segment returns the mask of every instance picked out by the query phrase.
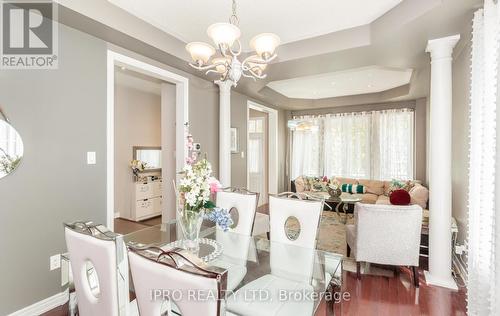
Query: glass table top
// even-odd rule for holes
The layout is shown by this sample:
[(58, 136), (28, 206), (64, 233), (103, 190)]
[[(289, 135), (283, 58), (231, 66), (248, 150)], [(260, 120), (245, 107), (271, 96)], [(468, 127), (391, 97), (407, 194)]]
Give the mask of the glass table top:
[[(252, 288), (252, 284), (258, 284), (260, 279), (272, 277), (278, 279), (285, 289), (304, 289), (311, 293), (310, 310), (313, 316), (319, 305), (321, 299), (331, 286), (340, 288), (342, 280), (342, 255), (328, 252), (300, 247), (285, 243), (272, 242), (263, 236), (247, 236), (228, 231), (224, 232), (212, 226), (210, 222), (204, 222), (200, 234), (200, 238), (216, 241), (221, 247), (220, 255), (206, 264), (227, 270), (227, 290), (235, 292), (246, 286)], [(147, 228), (125, 235), (123, 240), (130, 246), (155, 246), (166, 250), (174, 248), (173, 243), (183, 238), (180, 226), (174, 221)], [(200, 246), (198, 257), (206, 256), (211, 249)]]

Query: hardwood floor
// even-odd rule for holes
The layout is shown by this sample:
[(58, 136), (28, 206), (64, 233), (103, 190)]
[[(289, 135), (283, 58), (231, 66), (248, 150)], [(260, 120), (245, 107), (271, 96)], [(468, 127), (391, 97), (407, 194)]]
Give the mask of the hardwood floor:
[(156, 225), (161, 223), (161, 216), (159, 216), (144, 221), (138, 222), (136, 222), (129, 220), (121, 218), (116, 218), (114, 221), (114, 232), (122, 234), (126, 234), (146, 228), (152, 226)]
[[(438, 316), (457, 316), (466, 315), (466, 291), (462, 288), (456, 292), (443, 288), (426, 286), (423, 276), (423, 271), (419, 269), (420, 288), (415, 289), (411, 281), (410, 269), (400, 268), (399, 273), (394, 277), (388, 277), (364, 275), (358, 281), (354, 272), (344, 272), (343, 291), (350, 293), (350, 299), (344, 301), (340, 304), (335, 304), (336, 315), (351, 316), (369, 316), (373, 315), (396, 316), (421, 315)], [(45, 316), (67, 316), (67, 306), (64, 305), (42, 315)]]

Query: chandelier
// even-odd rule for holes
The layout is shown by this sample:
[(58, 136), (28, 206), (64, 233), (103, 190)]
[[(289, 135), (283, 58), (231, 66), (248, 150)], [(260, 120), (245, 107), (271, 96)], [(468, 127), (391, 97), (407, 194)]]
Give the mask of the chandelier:
[(218, 74), (221, 82), (230, 80), (235, 86), (242, 76), (254, 79), (262, 79), (266, 77), (264, 71), (269, 63), (277, 57), (275, 53), (276, 47), (280, 44), (280, 40), (278, 36), (272, 33), (262, 33), (252, 38), (250, 42), (250, 47), (256, 52), (245, 58), (242, 63), (238, 58), (242, 54), (242, 49), (240, 40), (241, 32), (238, 26), (239, 22), (236, 12), (236, 1), (232, 0), (232, 14), (229, 19), (229, 23), (215, 23), (208, 27), (207, 32), (217, 48), (217, 55), (216, 49), (209, 44), (202, 42), (191, 42), (186, 45), (186, 49), (190, 54), (194, 62), (188, 64), (192, 67), (200, 71), (204, 71), (208, 74)]

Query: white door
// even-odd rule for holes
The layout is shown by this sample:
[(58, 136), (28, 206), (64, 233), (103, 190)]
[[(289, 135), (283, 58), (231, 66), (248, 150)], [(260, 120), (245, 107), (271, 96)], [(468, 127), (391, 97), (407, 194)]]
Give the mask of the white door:
[(249, 190), (251, 191), (260, 193), (259, 206), (267, 203), (268, 199), (267, 176), (267, 148), (266, 129), (267, 131), (266, 117), (251, 117), (249, 120), (248, 130), (249, 134), (248, 145), (248, 164), (249, 186)]

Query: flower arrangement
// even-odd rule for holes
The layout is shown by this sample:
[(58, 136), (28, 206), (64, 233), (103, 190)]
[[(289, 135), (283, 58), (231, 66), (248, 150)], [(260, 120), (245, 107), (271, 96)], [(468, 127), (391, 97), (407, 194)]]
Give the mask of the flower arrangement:
[(138, 177), (139, 172), (145, 171), (147, 163), (143, 162), (139, 160), (133, 160), (130, 162), (130, 166), (134, 175), (134, 176)]
[(191, 218), (197, 218), (201, 217), (216, 223), (222, 230), (226, 231), (234, 224), (227, 209), (217, 208), (213, 200), (216, 194), (221, 188), (221, 184), (216, 178), (212, 176), (212, 166), (206, 158), (198, 160), (198, 151), (194, 150), (193, 145), (193, 138), (191, 134), (187, 133), (187, 143), (188, 155), (185, 166), (181, 172), (182, 176), (178, 190), (180, 212), (181, 223), (188, 221)]

